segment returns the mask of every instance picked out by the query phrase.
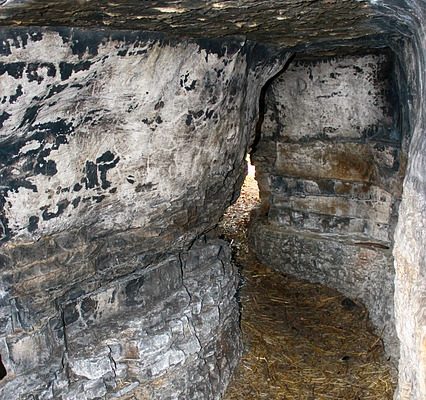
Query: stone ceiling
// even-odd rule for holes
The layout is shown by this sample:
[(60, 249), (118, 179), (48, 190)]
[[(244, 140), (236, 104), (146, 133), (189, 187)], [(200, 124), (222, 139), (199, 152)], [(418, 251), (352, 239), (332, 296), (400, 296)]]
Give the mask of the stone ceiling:
[(256, 41), (283, 46), (291, 46), (304, 43), (357, 38), (383, 33), (377, 24), (373, 23), (376, 12), (367, 0), (286, 0), (266, 1), (254, 0), (202, 1), (198, 0), (156, 1), (124, 0), (120, 1), (88, 0), (59, 1), (49, 0), (0, 0), (0, 25), (69, 26), (158, 31), (174, 36), (183, 37), (220, 37), (232, 35), (243, 35)]

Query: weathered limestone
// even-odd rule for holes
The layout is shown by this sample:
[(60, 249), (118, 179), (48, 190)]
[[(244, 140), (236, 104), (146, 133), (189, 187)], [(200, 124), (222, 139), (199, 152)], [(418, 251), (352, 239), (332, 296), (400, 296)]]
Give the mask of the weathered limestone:
[(265, 114), (261, 137), (253, 158), (256, 165), (262, 203), (262, 212), (251, 226), (251, 236), (255, 251), (262, 260), (284, 272), (334, 287), (351, 297), (361, 299), (368, 307), (372, 321), (384, 338), (387, 351), (398, 359), (398, 345), (394, 329), (393, 306), (393, 261), (390, 250), (400, 197), (405, 166), (404, 156), (401, 152), (401, 138), (405, 133), (400, 130), (395, 89), (390, 81), (393, 69), (391, 55), (385, 52), (351, 56), (295, 60), (285, 72), (273, 81), (267, 93)]
[(215, 226), (227, 206), (237, 195), (244, 175), (245, 155), (256, 120), (261, 85), (285, 62), (268, 50), (241, 40), (172, 42), (158, 35), (129, 32), (110, 32), (38, 28), (2, 31), (1, 50), (1, 194), (1, 298), (0, 353), (8, 375), (0, 382), (0, 398), (85, 399), (121, 397), (130, 392), (139, 398), (162, 399), (217, 399), (223, 392), (241, 352), (237, 305), (235, 299), (237, 270), (230, 264), (230, 253), (225, 243), (214, 241), (201, 242), (198, 238)]

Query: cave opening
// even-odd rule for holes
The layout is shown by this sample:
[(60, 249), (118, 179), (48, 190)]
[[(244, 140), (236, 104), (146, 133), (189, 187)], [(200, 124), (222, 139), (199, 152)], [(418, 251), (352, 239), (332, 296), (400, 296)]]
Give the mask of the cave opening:
[(243, 276), (242, 301), (242, 328), (247, 350), (225, 399), (237, 399), (243, 393), (257, 392), (259, 397), (284, 398), (334, 396), (338, 398), (393, 398), (396, 381), (399, 346), (395, 331), (393, 296), (394, 276), (392, 250), (408, 147), (407, 123), (401, 104), (401, 77), (395, 56), (389, 48), (295, 55), (263, 88), (260, 100), (260, 116), (246, 179), (239, 199), (225, 214), (222, 225), (225, 236), (233, 242), (235, 259)]

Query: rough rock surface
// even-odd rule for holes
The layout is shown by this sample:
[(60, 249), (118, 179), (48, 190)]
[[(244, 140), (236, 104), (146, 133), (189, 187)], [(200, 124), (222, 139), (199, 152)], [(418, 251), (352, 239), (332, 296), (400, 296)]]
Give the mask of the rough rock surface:
[(284, 46), (304, 45), (308, 42), (356, 38), (381, 33), (384, 29), (370, 22), (376, 13), (367, 1), (341, 0), (279, 0), (269, 1), (247, 0), (177, 0), (122, 0), (118, 2), (98, 0), (72, 0), (68, 1), (48, 0), (1, 0), (0, 25), (13, 25), (17, 23), (21, 25), (52, 26), (99, 27), (111, 29), (130, 29), (167, 32), (171, 36), (208, 37), (220, 37), (234, 35), (241, 35), (259, 42)]
[(260, 87), (285, 59), (243, 40), (170, 42), (157, 35), (128, 32), (111, 32), (72, 30), (19, 29), (2, 31), (1, 44), (1, 201), (1, 355), (7, 374), (0, 387), (2, 398), (14, 398), (37, 395), (41, 398), (76, 398), (119, 397), (126, 391), (136, 391), (141, 398), (218, 398), (223, 391), (240, 352), (235, 270), (230, 264), (230, 254), (222, 242), (193, 246), (194, 240), (213, 227), (238, 192), (244, 173), (244, 158), (255, 125)]
[[(238, 140), (228, 139), (226, 132), (230, 131), (230, 125), (225, 128), (220, 135), (212, 137), (212, 142), (223, 143), (212, 147), (207, 153), (208, 162), (200, 164), (200, 160), (186, 162), (186, 167), (192, 171), (193, 177), (189, 181), (193, 184), (202, 183), (198, 191), (191, 185), (186, 193), (181, 187), (186, 187), (186, 176), (173, 181), (166, 203), (157, 208), (159, 217), (176, 218), (174, 224), (156, 225), (153, 211), (146, 206), (147, 219), (143, 229), (137, 229), (143, 223), (136, 212), (131, 218), (121, 212), (125, 204), (127, 212), (131, 214), (131, 199), (127, 198), (110, 204), (113, 193), (102, 187), (118, 184), (117, 172), (123, 168), (124, 178), (134, 181), (131, 176), (136, 170), (142, 175), (137, 164), (134, 169), (128, 168), (134, 159), (125, 159), (123, 155), (116, 153), (115, 148), (103, 149), (104, 142), (109, 143), (101, 133), (109, 132), (108, 127), (115, 126), (117, 119), (112, 119), (97, 127), (96, 123), (102, 112), (93, 104), (93, 114), (85, 116), (79, 110), (78, 97), (74, 92), (80, 76), (85, 79), (84, 86), (87, 82), (95, 95), (102, 87), (95, 84), (97, 77), (91, 76), (86, 62), (95, 60), (99, 39), (109, 35), (104, 32), (92, 33), (93, 45), (81, 40), (85, 37), (76, 32), (80, 39), (68, 42), (70, 48), (63, 53), (58, 53), (58, 49), (66, 49), (66, 43), (56, 41), (54, 45), (45, 47), (37, 32), (31, 40), (18, 40), (12, 31), (2, 31), (2, 51), (12, 48), (16, 58), (8, 72), (2, 70), (1, 81), (2, 89), (6, 94), (1, 94), (2, 107), (13, 106), (14, 110), (9, 123), (20, 115), (19, 125), (14, 127), (21, 141), (15, 148), (9, 148), (11, 134), (7, 139), (2, 128), (0, 157), (8, 172), (1, 184), (4, 196), (19, 197), (28, 195), (28, 201), (18, 200), (18, 204), (31, 205), (37, 196), (32, 190), (32, 180), (37, 180), (37, 184), (48, 184), (52, 192), (48, 196), (40, 190), (40, 200), (42, 201), (36, 215), (34, 204), (31, 215), (11, 204), (1, 203), (4, 213), (8, 212), (12, 225), (2, 219), (2, 234), (1, 263), (2, 285), (7, 289), (18, 280), (26, 283), (9, 299), (6, 291), (2, 292), (2, 308), (5, 316), (2, 323), (2, 329), (8, 332), (11, 328), (11, 315), (14, 315), (13, 324), (25, 332), (31, 329), (36, 321), (45, 321), (51, 310), (55, 310), (56, 315), (60, 314), (53, 299), (66, 299), (69, 289), (70, 301), (83, 295), (77, 291), (71, 295), (73, 286), (82, 281), (82, 293), (91, 293), (120, 277), (139, 269), (141, 265), (156, 264), (167, 249), (172, 251), (185, 248), (193, 238), (214, 225), (216, 216), (220, 213), (215, 205), (214, 212), (204, 212), (214, 199), (218, 199), (218, 205), (228, 203), (238, 186), (236, 174), (228, 171), (238, 170), (242, 163), (245, 147), (249, 141), (248, 135), (249, 127), (245, 130), (241, 127), (252, 123), (259, 88), (271, 74), (271, 70), (255, 75), (248, 73), (254, 70), (254, 61), (247, 62), (252, 68), (246, 66), (247, 54), (239, 53), (231, 57), (231, 65), (235, 65), (236, 80), (240, 91), (236, 96), (241, 102), (238, 106), (252, 104), (250, 110), (243, 107), (245, 111), (242, 115), (240, 109), (230, 113), (226, 110), (219, 114), (221, 124), (239, 123), (238, 137), (246, 137), (241, 143), (237, 144)], [(372, 35), (380, 34), (388, 39), (388, 45), (395, 53), (399, 71), (395, 72), (396, 78), (406, 83), (399, 85), (401, 104), (401, 111), (408, 121), (405, 132), (412, 138), (408, 151), (408, 143), (402, 143), (402, 149), (408, 153), (408, 161), (397, 228), (394, 238), (395, 280), (395, 307), (396, 325), (401, 346), (399, 387), (396, 398), (407, 400), (423, 400), (426, 395), (426, 376), (425, 333), (426, 319), (425, 315), (426, 259), (424, 244), (424, 227), (426, 218), (425, 143), (426, 122), (424, 99), (426, 95), (425, 76), (426, 67), (425, 0), (378, 0), (362, 1), (352, 0), (342, 1), (326, 0), (322, 1), (282, 0), (263, 2), (247, 0), (222, 2), (214, 1), (199, 2), (190, 0), (174, 1), (156, 1), (136, 2), (131, 0), (122, 2), (82, 1), (65, 2), (44, 0), (1, 0), (0, 17), (3, 25), (52, 25), (100, 27), (107, 29), (120, 28), (164, 31), (168, 36), (183, 37), (181, 47), (177, 46), (178, 40), (166, 47), (175, 49), (173, 60), (180, 59), (177, 55), (185, 53), (188, 58), (193, 57), (193, 62), (188, 62), (203, 76), (207, 76), (207, 71), (217, 66), (220, 61), (211, 63), (215, 56), (210, 54), (203, 73), (201, 73), (204, 55), (195, 51), (198, 56), (194, 56), (194, 48), (200, 48), (205, 50), (205, 46), (194, 42), (188, 47), (187, 37), (222, 37), (228, 35), (247, 35), (252, 40), (268, 44), (279, 45), (283, 48), (298, 45), (300, 49), (312, 44), (318, 50), (337, 40), (343, 49), (350, 49), (353, 44), (349, 39), (360, 38), (365, 49), (376, 42)], [(174, 93), (175, 85), (161, 84), (161, 79), (174, 71), (177, 73), (175, 82), (180, 81), (180, 74), (185, 80), (186, 71), (165, 57), (168, 50), (162, 47), (162, 51), (158, 51), (159, 60), (163, 59), (167, 64), (159, 63), (158, 74), (150, 77), (150, 87), (161, 87), (170, 101), (176, 97), (181, 99), (186, 97), (179, 95), (180, 88)], [(70, 184), (72, 175), (77, 181), (88, 180), (79, 183), (86, 197), (90, 199), (76, 207), (61, 201), (75, 193), (67, 185), (61, 186), (58, 193), (57, 173), (51, 175), (56, 169), (67, 176), (64, 183)], [(89, 118), (81, 127), (90, 126), (81, 136), (69, 132), (71, 125), (59, 127), (58, 135), (47, 124), (57, 122), (49, 119), (46, 109), (51, 102), (52, 114), (68, 124), (74, 113), (82, 118)], [(181, 170), (170, 163), (173, 153), (186, 148), (183, 144), (169, 151), (152, 147), (152, 156), (159, 151), (161, 155), (156, 161), (163, 174)], [(85, 143), (89, 144), (92, 131), (99, 139), (94, 147), (104, 151), (90, 150), (86, 157), (79, 158), (80, 150), (75, 155), (75, 161), (71, 162), (69, 168), (65, 161), (71, 158), (71, 153), (64, 151), (65, 147), (87, 150)], [(205, 144), (200, 136), (190, 135), (181, 120), (168, 121), (169, 126), (180, 135), (188, 134), (196, 143), (192, 151), (196, 148), (201, 149)], [(112, 211), (102, 215), (102, 207), (108, 205), (110, 210), (116, 210), (126, 227), (109, 235), (108, 221), (101, 222), (104, 218), (117, 222)], [(102, 107), (108, 111), (101, 119), (107, 120), (106, 116), (110, 114), (116, 118), (120, 113), (113, 114), (112, 109), (128, 102), (125, 96), (119, 96), (114, 100), (103, 91), (102, 97), (111, 99), (111, 104), (102, 103)], [(70, 84), (60, 94), (62, 79), (53, 80), (53, 70), (48, 68), (50, 62), (57, 64), (56, 77), (60, 75), (59, 62), (63, 62), (63, 72)], [(191, 97), (189, 103), (178, 102), (176, 109), (181, 112), (185, 122), (190, 110), (194, 110)], [(108, 72), (100, 67), (102, 60), (98, 59), (95, 66), (91, 65), (92, 71), (104, 75), (99, 80), (110, 80)], [(55, 96), (66, 104), (73, 104), (66, 119), (60, 103), (53, 105)], [(55, 285), (56, 275), (67, 274), (68, 282), (62, 295), (60, 278)], [(133, 122), (147, 139), (146, 129), (152, 129), (157, 122), (151, 122), (151, 126), (141, 129), (137, 117)], [(127, 67), (122, 70), (122, 84), (116, 84), (123, 95), (126, 82), (125, 78)], [(78, 213), (83, 225), (74, 224), (75, 232), (67, 224), (74, 220)], [(91, 109), (89, 92), (81, 99), (84, 107)], [(158, 93), (152, 90), (158, 97), (150, 100), (149, 96), (145, 99), (154, 109), (159, 100)], [(7, 124), (10, 112), (2, 109), (1, 124)], [(186, 196), (194, 196), (196, 200), (194, 207), (187, 208)], [(202, 109), (206, 112), (206, 102), (201, 97), (200, 87), (196, 85), (195, 93), (200, 93), (199, 101), (203, 104)], [(141, 118), (150, 122), (158, 116), (152, 112)], [(213, 154), (221, 156), (223, 152), (228, 153), (213, 166)], [(213, 125), (208, 125), (200, 132), (217, 132)], [(22, 81), (21, 88), (18, 84), (10, 84), (15, 75)], [(45, 300), (38, 302), (35, 287), (40, 287), (39, 293)], [(24, 135), (25, 127), (34, 127), (34, 122), (40, 126), (34, 131), (28, 130)], [(33, 96), (22, 94), (25, 85), (27, 90), (35, 91)], [(166, 175), (164, 186), (158, 183), (166, 193), (169, 182)], [(23, 145), (34, 132), (33, 143), (28, 143), (28, 148)], [(134, 74), (132, 81), (138, 87), (137, 83), (141, 76)], [(53, 226), (56, 222), (61, 226), (62, 232), (56, 231)], [(145, 37), (136, 48), (144, 47), (147, 42)], [(118, 49), (110, 49), (118, 60), (121, 56), (117, 54)], [(45, 79), (52, 79), (51, 87), (47, 88)], [(169, 135), (162, 144), (173, 146), (173, 142), (169, 144)], [(192, 152), (186, 153), (186, 160), (192, 160)], [(24, 156), (28, 156), (30, 162), (24, 166)], [(70, 211), (75, 211), (72, 218), (65, 218)], [(147, 53), (157, 52), (156, 44)], [(227, 52), (219, 51), (218, 58), (222, 58)], [(208, 193), (208, 182), (215, 182)], [(143, 260), (137, 260), (136, 254), (144, 255)], [(79, 58), (78, 53), (85, 53), (87, 49), (86, 57)], [(125, 39), (119, 47), (129, 46)], [(40, 57), (40, 49), (47, 53), (44, 57)], [(221, 185), (226, 181), (227, 189), (223, 191)], [(143, 58), (142, 54), (128, 54), (137, 57)], [(20, 110), (18, 105), (24, 98), (23, 106)], [(2, 58), (2, 67), (9, 62)], [(78, 121), (74, 120), (71, 127), (75, 128)], [(125, 126), (121, 125), (119, 131), (125, 132)], [(151, 194), (156, 187), (152, 186), (148, 189)], [(177, 187), (177, 197), (171, 194)], [(51, 100), (46, 99), (50, 92), (52, 88)], [(87, 221), (85, 211), (80, 207), (87, 207)], [(47, 311), (43, 317), (43, 303)], [(244, 39), (240, 37), (235, 41), (240, 43)], [(230, 87), (226, 87), (226, 93), (231, 93)], [(221, 39), (224, 43), (229, 43), (229, 39)], [(191, 221), (186, 225), (181, 219)], [(31, 287), (37, 279), (41, 282)], [(111, 42), (123, 40), (117, 37)], [(114, 139), (120, 149), (120, 141)], [(21, 69), (24, 79), (19, 78)], [(20, 242), (18, 246), (14, 246), (14, 241)], [(108, 39), (102, 45), (108, 45)], [(154, 62), (151, 58), (151, 70)], [(66, 139), (70, 143), (61, 143)], [(25, 280), (25, 276), (34, 278)], [(108, 58), (103, 61), (108, 65)], [(66, 188), (71, 191), (66, 195)], [(223, 48), (220, 44), (215, 48)], [(35, 264), (34, 260), (42, 260)], [(209, 173), (208, 167), (214, 172)], [(226, 159), (225, 164), (219, 164)], [(7, 155), (14, 154), (13, 158)], [(39, 136), (41, 141), (37, 144)]]
[(169, 256), (163, 261), (110, 284), (99, 290), (62, 304), (62, 314), (49, 320), (43, 327), (32, 332), (16, 331), (2, 340), (1, 350), (7, 369), (14, 379), (8, 379), (0, 389), (1, 398), (79, 399), (118, 398), (128, 393), (138, 398), (161, 399), (185, 399), (218, 398), (224, 390), (241, 352), (237, 305), (233, 297), (238, 282), (235, 268), (229, 261), (230, 255), (227, 243), (216, 241), (197, 241), (189, 251)]
[(284, 272), (336, 288), (347, 295), (365, 302), (378, 332), (383, 335), (388, 353), (398, 359), (398, 346), (394, 327), (393, 294), (394, 271), (390, 248), (393, 242), (393, 235), (401, 193), (406, 158), (401, 149), (402, 135), (397, 106), (398, 99), (394, 85), (390, 80), (394, 69), (391, 56), (386, 51), (355, 56), (302, 59), (295, 60), (288, 69), (273, 81), (266, 94), (266, 107), (261, 136), (254, 155), (262, 202), (262, 213), (250, 228), (253, 247), (260, 259)]
[(421, 0), (412, 1), (409, 8), (397, 3), (395, 11), (411, 23), (413, 39), (399, 52), (407, 76), (412, 97), (409, 102), (409, 113), (413, 135), (408, 156), (408, 165), (404, 184), (402, 201), (399, 210), (399, 217), (395, 237), (394, 253), (396, 274), (395, 285), (395, 308), (396, 324), (400, 345), (399, 382), (396, 398), (402, 400), (419, 400), (426, 397), (426, 248), (424, 244), (426, 240), (426, 110), (425, 102), (426, 94), (426, 2)]

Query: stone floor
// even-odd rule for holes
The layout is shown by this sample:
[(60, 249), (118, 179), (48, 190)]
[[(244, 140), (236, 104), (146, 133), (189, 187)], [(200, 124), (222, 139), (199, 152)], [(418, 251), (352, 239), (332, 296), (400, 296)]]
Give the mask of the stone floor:
[(257, 185), (251, 169), (244, 185), (240, 198), (225, 214), (220, 227), (224, 237), (232, 242), (234, 259), (242, 275), (241, 301), (242, 315), (241, 323), (245, 347), (245, 353), (225, 396), (225, 400), (256, 399), (298, 400), (343, 399), (347, 400), (392, 399), (396, 384), (396, 371), (393, 365), (385, 358), (381, 339), (373, 334), (365, 307), (349, 299), (334, 290), (280, 274), (259, 263), (247, 247), (246, 233), (250, 213), (259, 201)]

